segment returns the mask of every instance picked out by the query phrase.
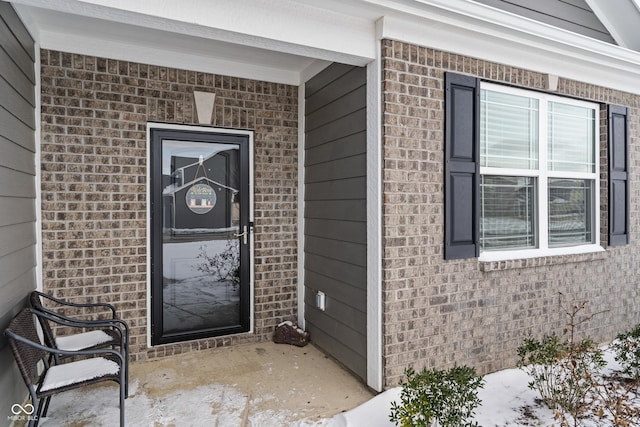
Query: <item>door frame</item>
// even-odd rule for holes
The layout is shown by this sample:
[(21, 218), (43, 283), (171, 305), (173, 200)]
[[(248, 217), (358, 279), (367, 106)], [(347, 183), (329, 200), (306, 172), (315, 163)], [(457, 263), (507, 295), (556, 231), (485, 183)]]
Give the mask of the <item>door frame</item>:
[(147, 208), (146, 213), (147, 227), (146, 248), (147, 252), (146, 303), (147, 312), (146, 317), (147, 323), (146, 327), (147, 343), (148, 347), (163, 345), (169, 345), (193, 339), (200, 339), (201, 337), (186, 338), (182, 341), (174, 341), (170, 343), (160, 343), (152, 344), (152, 304), (151, 300), (152, 286), (152, 220), (152, 190), (151, 175), (152, 130), (168, 130), (208, 133), (217, 133), (231, 135), (244, 136), (248, 137), (248, 154), (249, 214), (248, 223), (249, 232), (248, 247), (249, 276), (248, 280), (249, 284), (248, 302), (249, 308), (249, 323), (247, 331), (217, 336), (222, 337), (245, 334), (253, 334), (255, 329), (254, 324), (255, 315), (254, 298), (254, 224), (254, 132), (250, 130), (244, 130), (195, 125), (184, 125), (155, 122), (147, 122), (146, 153), (147, 164), (146, 185)]

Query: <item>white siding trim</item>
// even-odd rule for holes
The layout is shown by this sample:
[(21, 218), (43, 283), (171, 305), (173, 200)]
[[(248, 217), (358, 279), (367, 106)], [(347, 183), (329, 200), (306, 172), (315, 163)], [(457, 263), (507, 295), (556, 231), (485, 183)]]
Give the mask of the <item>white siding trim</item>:
[(304, 251), (305, 239), (304, 235), (305, 229), (305, 218), (304, 216), (305, 202), (305, 128), (305, 82), (301, 83), (298, 89), (298, 194), (297, 198), (298, 202), (297, 216), (298, 214), (297, 259), (297, 293), (298, 315), (298, 325), (305, 330), (305, 305), (304, 301), (305, 293), (305, 270), (304, 266), (305, 258), (305, 249)]
[(634, 50), (640, 50), (640, 38), (638, 35), (638, 23), (640, 19), (640, 7), (636, 0), (621, 0), (617, 1), (605, 0), (586, 0), (586, 2), (619, 45)]
[(35, 278), (36, 290), (43, 291), (43, 249), (42, 226), (42, 197), (41, 182), (42, 178), (41, 163), (41, 71), (40, 46), (36, 43), (34, 44), (35, 54), (35, 133), (35, 189), (36, 193), (35, 206), (36, 221), (35, 225), (36, 231), (36, 276)]
[(381, 44), (378, 40), (378, 57), (367, 66), (367, 216), (367, 385), (377, 391), (382, 391), (383, 385), (382, 342), (382, 176), (381, 109)]
[(606, 87), (640, 94), (640, 88), (637, 83), (640, 78), (640, 53), (551, 26), (489, 7), (462, 0), (433, 0), (422, 2), (421, 9), (411, 9), (412, 16), (394, 17), (384, 16), (381, 34), (382, 38), (400, 41), (498, 63), (527, 69)]
[(298, 315), (298, 324), (302, 329), (306, 329), (305, 306), (304, 300), (306, 291), (305, 280), (305, 191), (305, 146), (306, 142), (305, 131), (305, 111), (306, 83), (319, 73), (333, 63), (329, 62), (316, 60), (301, 72), (300, 79), (300, 84), (298, 87), (298, 199), (298, 208), (297, 213), (298, 217), (297, 262), (297, 293)]

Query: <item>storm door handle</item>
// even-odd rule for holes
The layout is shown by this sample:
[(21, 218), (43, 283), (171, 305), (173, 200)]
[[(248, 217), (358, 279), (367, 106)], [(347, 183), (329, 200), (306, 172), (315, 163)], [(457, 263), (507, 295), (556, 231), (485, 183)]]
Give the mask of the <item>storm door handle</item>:
[(248, 230), (246, 225), (244, 226), (243, 227), (243, 232), (244, 233), (234, 234), (235, 237), (242, 237), (243, 239), (243, 243), (246, 245), (248, 242)]

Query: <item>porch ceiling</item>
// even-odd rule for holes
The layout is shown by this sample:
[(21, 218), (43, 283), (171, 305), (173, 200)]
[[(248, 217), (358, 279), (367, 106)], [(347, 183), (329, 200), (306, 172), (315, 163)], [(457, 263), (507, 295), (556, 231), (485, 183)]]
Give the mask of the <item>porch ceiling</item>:
[(380, 16), (354, 8), (348, 13), (318, 5), (312, 1), (272, 0), (233, 2), (217, 2), (197, 0), (168, 1), (140, 0), (133, 2), (126, 0), (12, 0), (12, 4), (38, 44), (43, 48), (193, 70), (291, 84), (299, 84), (331, 62), (338, 62), (363, 66), (376, 57), (375, 20)]

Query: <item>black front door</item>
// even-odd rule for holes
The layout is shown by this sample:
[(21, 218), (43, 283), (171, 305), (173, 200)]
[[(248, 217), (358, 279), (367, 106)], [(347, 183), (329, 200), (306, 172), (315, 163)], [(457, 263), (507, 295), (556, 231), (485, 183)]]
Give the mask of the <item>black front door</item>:
[(249, 164), (250, 134), (233, 132), (167, 129), (152, 129), (150, 134), (151, 152), (151, 328), (152, 345), (243, 332), (250, 330), (250, 246), (251, 241)]

